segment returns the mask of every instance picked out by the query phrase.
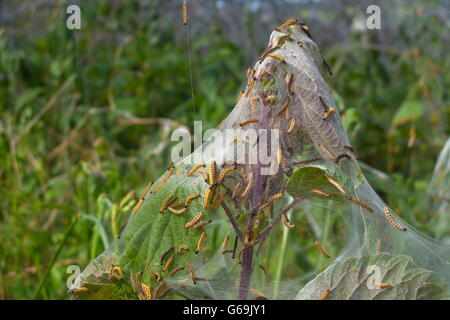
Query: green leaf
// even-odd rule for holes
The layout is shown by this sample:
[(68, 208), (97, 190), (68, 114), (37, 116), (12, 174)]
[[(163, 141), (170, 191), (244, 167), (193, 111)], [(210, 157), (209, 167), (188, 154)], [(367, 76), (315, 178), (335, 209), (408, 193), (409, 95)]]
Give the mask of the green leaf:
[[(194, 230), (185, 228), (185, 224), (194, 218), (194, 216), (204, 209), (201, 202), (201, 198), (194, 200), (190, 205), (185, 213), (181, 215), (176, 215), (167, 211), (159, 213), (160, 207), (165, 198), (171, 195), (177, 196), (177, 201), (184, 201), (189, 195), (196, 194), (202, 194), (208, 187), (201, 176), (189, 178), (184, 175), (174, 176), (171, 177), (165, 185), (155, 194), (150, 196), (144, 203), (140, 209), (130, 220), (121, 240), (126, 244), (126, 248), (119, 264), (125, 268), (129, 267), (135, 270), (143, 269), (144, 262), (148, 262), (156, 271), (160, 271), (161, 267), (159, 263), (161, 255), (171, 247), (177, 248), (183, 244), (189, 246), (191, 254), (195, 249), (197, 241), (201, 233), (201, 230)], [(161, 179), (154, 184), (157, 185), (163, 180)]]
[[(328, 289), (330, 292), (327, 299), (338, 300), (397, 300), (440, 299), (447, 298), (443, 287), (433, 283), (426, 282), (427, 278), (432, 274), (432, 271), (422, 268), (413, 268), (412, 258), (404, 255), (393, 256), (387, 253), (383, 253), (376, 255), (369, 255), (359, 258), (351, 257), (341, 262), (337, 262), (329, 267), (306, 285), (296, 296), (296, 300), (318, 300)], [(393, 286), (387, 288), (373, 287), (369, 285), (378, 283), (389, 284)], [(374, 280), (377, 272), (380, 278), (376, 281)]]
[(394, 116), (392, 123), (393, 127), (399, 126), (408, 123), (413, 122), (422, 117), (424, 111), (423, 109), (423, 105), (420, 101), (416, 100), (405, 100), (401, 105)]
[(336, 195), (339, 191), (325, 176), (336, 176), (335, 179), (342, 185), (346, 182), (346, 176), (341, 172), (336, 170), (333, 172), (329, 171), (326, 167), (319, 165), (309, 165), (311, 166), (306, 166), (296, 169), (288, 181), (286, 191), (293, 197), (319, 196), (312, 190), (319, 190), (326, 193)]
[(346, 131), (349, 131), (354, 132), (358, 127), (361, 120), (361, 118), (357, 109), (353, 108), (348, 108), (345, 112), (341, 117), (343, 126)]
[(39, 88), (32, 88), (23, 92), (17, 99), (15, 103), (16, 113), (20, 113), (23, 108), (33, 103), (41, 93), (43, 89)]
[[(160, 263), (161, 256), (170, 248), (174, 246), (174, 253), (182, 245), (187, 245), (190, 250), (176, 255), (171, 268), (181, 266), (193, 256), (201, 233), (201, 229), (186, 229), (185, 224), (191, 220), (200, 212), (204, 212), (204, 220), (207, 216), (202, 204), (202, 197), (193, 200), (184, 214), (176, 215), (166, 210), (162, 213), (159, 212), (162, 203), (170, 194), (177, 198), (176, 202), (184, 202), (189, 195), (196, 194), (203, 194), (209, 186), (204, 181), (203, 176), (199, 174), (188, 178), (185, 174), (179, 175), (173, 174), (164, 186), (155, 193), (149, 192), (144, 202), (135, 215), (130, 217), (127, 225), (119, 239), (115, 240), (108, 251), (93, 261), (81, 275), (81, 286), (89, 289), (79, 294), (75, 294), (76, 298), (89, 299), (103, 297), (103, 292), (108, 294), (103, 298), (111, 298), (110, 286), (115, 283), (117, 284), (115, 291), (117, 298), (123, 298), (124, 287), (130, 288), (129, 280), (126, 276), (123, 280), (112, 282), (108, 280), (108, 268), (113, 264), (119, 265), (126, 275), (144, 270), (144, 264), (148, 263), (154, 272), (161, 272), (163, 267)], [(151, 191), (164, 181), (162, 177), (152, 185)], [(151, 277), (144, 271), (143, 281), (148, 282)], [(108, 286), (107, 290), (102, 287)], [(176, 168), (174, 172), (181, 169)]]

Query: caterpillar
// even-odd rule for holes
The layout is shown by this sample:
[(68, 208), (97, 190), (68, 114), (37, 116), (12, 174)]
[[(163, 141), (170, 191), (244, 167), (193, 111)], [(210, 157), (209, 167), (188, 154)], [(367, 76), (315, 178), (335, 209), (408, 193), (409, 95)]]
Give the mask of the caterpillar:
[(323, 96), (319, 96), (319, 101), (320, 101), (322, 106), (324, 110), (324, 112), (327, 112), (329, 109), (328, 105), (327, 105), (322, 97)]
[(263, 265), (261, 264), (259, 264), (259, 268), (261, 269), (263, 273), (263, 278), (265, 282), (266, 279), (266, 271)]
[(269, 300), (267, 297), (261, 296), (256, 296), (254, 300)]
[(292, 95), (294, 94), (293, 87), (292, 88), (293, 82), (293, 78), (294, 78), (293, 74), (289, 74), (287, 77), (287, 84), (288, 92)]
[(150, 265), (146, 262), (145, 261), (144, 266), (149, 275), (151, 279), (155, 279), (156, 277), (156, 276), (151, 269)]
[(298, 20), (294, 19), (288, 19), (288, 20), (274, 29), (277, 31), (281, 31), (286, 28), (294, 24), (298, 23)]
[(132, 208), (131, 215), (133, 216), (135, 215), (142, 205), (144, 201), (144, 199), (139, 199), (137, 203), (133, 209)]
[(325, 120), (332, 114), (336, 112), (336, 110), (335, 109), (331, 107), (332, 108), (330, 108), (323, 114), (322, 119)]
[(200, 197), (200, 194), (193, 194), (189, 196), (188, 196), (186, 200), (184, 205), (187, 207), (188, 205), (189, 207), (190, 202), (191, 202), (195, 199)]
[(173, 245), (172, 247), (171, 247), (166, 251), (163, 253), (160, 259), (160, 264), (161, 266), (164, 265), (164, 261), (165, 257), (171, 253), (174, 249)]
[(171, 271), (168, 275), (168, 277), (172, 277), (173, 276), (178, 272), (181, 270), (184, 270), (184, 267), (183, 266), (179, 266), (177, 267)]
[(248, 177), (249, 175), (248, 181), (249, 181), (244, 191), (241, 196), (241, 197), (245, 197), (248, 193), (252, 187), (253, 185), (253, 172), (249, 172), (249, 173)]
[(201, 218), (203, 216), (203, 212), (199, 212), (192, 220), (187, 223), (186, 223), (185, 227), (188, 228), (190, 228), (196, 224)]
[[(180, 215), (184, 213), (187, 209), (187, 207), (181, 208), (183, 209), (177, 209), (179, 210), (172, 208), (174, 207), (168, 206), (167, 208), (168, 210), (176, 215)], [(183, 203), (182, 203), (183, 205), (185, 204)]]
[(203, 167), (204, 167), (206, 166), (202, 163), (196, 165), (188, 172), (187, 176), (190, 177), (199, 169)]
[(244, 90), (241, 90), (236, 98), (236, 102), (237, 104), (245, 92)]
[(389, 223), (396, 229), (400, 231), (406, 231), (407, 229), (407, 228), (400, 226), (394, 219), (389, 209), (390, 208), (384, 207), (384, 209), (385, 215)]
[(223, 244), (223, 248), (226, 249), (228, 244), (229, 239), (229, 235), (227, 235), (224, 240)]
[(187, 261), (185, 263), (185, 267), (188, 269), (191, 279), (195, 286), (196, 283), (196, 279), (195, 274), (193, 269)]
[(310, 39), (312, 39), (312, 37), (309, 30), (310, 30), (309, 27), (302, 23), (301, 24), (301, 28)]
[(152, 193), (156, 193), (157, 192), (165, 185), (167, 181), (163, 180), (157, 187), (156, 186), (154, 190), (152, 190)]
[(249, 119), (247, 120), (246, 120), (240, 123), (239, 125), (242, 127), (252, 123), (257, 123), (260, 121), (256, 119)]
[(232, 257), (230, 258), (234, 259), (235, 257), (236, 252), (238, 243), (238, 235), (236, 235), (234, 243), (232, 253)]
[(249, 94), (253, 88), (256, 80), (256, 77), (252, 76), (252, 77), (249, 82), (247, 88), (246, 92), (245, 93), (245, 97), (248, 97)]
[(89, 291), (87, 290), (89, 289), (85, 287), (81, 287), (79, 288), (75, 288), (68, 290), (68, 293), (71, 294), (85, 292)]
[(169, 204), (175, 200), (174, 196), (172, 195), (170, 195), (166, 197), (163, 201), (160, 207), (160, 208), (159, 212), (161, 213), (166, 209)]
[(135, 277), (132, 271), (130, 271), (130, 279), (132, 287), (134, 293), (138, 293), (140, 291), (137, 285), (137, 282)]
[(242, 141), (243, 142), (248, 143), (248, 140), (239, 138), (240, 137), (235, 137), (231, 140), (230, 145), (238, 141)]
[(267, 207), (274, 201), (282, 198), (283, 196), (283, 194), (281, 193), (277, 193), (279, 194), (276, 194), (270, 197), (260, 208), (260, 210), (261, 210)]
[(323, 57), (322, 55), (322, 57), (323, 61), (322, 61), (325, 68), (331, 77), (333, 74), (333, 73), (331, 69), (331, 68), (327, 62)]
[(188, 246), (183, 244), (184, 245), (180, 245), (180, 247), (179, 247), (177, 252), (179, 253), (177, 254), (181, 254), (184, 250), (189, 251), (189, 247)]
[(279, 116), (285, 112), (288, 108), (290, 104), (291, 98), (289, 97), (287, 97), (280, 110), (277, 115)]
[(164, 176), (163, 180), (166, 181), (169, 179), (173, 172), (175, 168), (174, 164), (171, 164), (168, 169), (168, 171), (166, 175)]
[(289, 36), (291, 35), (284, 35), (280, 37), (277, 42), (277, 47), (279, 47), (283, 46), (286, 41), (290, 41), (293, 39)]
[(237, 194), (240, 189), (241, 185), (240, 181), (239, 183), (237, 183), (233, 189), (231, 197), (231, 199), (234, 199), (235, 198)]
[(213, 220), (210, 220), (206, 221), (200, 222), (191, 227), (192, 229), (196, 229), (201, 228), (211, 223), (212, 221)]
[(215, 180), (216, 176), (217, 165), (216, 161), (212, 161), (209, 166), (209, 183), (210, 185), (214, 185), (215, 184)]
[(342, 194), (346, 194), (346, 192), (343, 187), (339, 184), (339, 182), (335, 180), (331, 177), (327, 175), (325, 175), (325, 176), (329, 182), (335, 186)]
[(294, 162), (294, 165), (305, 165), (310, 163), (315, 162), (322, 160), (321, 158), (310, 158), (312, 159), (308, 159), (297, 161)]
[(268, 49), (260, 56), (259, 61), (260, 63), (266, 58), (268, 54), (272, 53), (278, 49), (280, 48), (279, 44), (278, 44), (273, 47), (269, 49)]
[(334, 157), (323, 145), (319, 145), (319, 148), (326, 154), (329, 159), (334, 159)]
[(141, 194), (139, 198), (141, 199), (145, 199), (146, 195), (147, 195), (149, 190), (151, 187), (153, 183), (154, 182), (150, 181), (143, 192)]
[(282, 215), (281, 213), (281, 218), (283, 223), (287, 228), (291, 229), (295, 227), (295, 225), (294, 224), (290, 224), (287, 216), (284, 212)]
[(293, 130), (295, 128), (296, 120), (295, 118), (292, 118), (290, 122), (289, 129), (288, 127), (287, 133), (290, 134)]
[(156, 297), (158, 300), (163, 298), (165, 296), (174, 289), (172, 288), (167, 288), (165, 291)]
[(122, 280), (123, 278), (123, 272), (119, 265), (111, 265), (108, 272), (109, 276), (109, 280), (112, 280), (113, 278), (118, 280)]
[(310, 191), (320, 196), (326, 197), (330, 197), (331, 195), (331, 194), (323, 192), (323, 191), (316, 189), (314, 189)]
[(166, 262), (162, 270), (162, 272), (166, 272), (170, 267), (174, 260), (174, 256), (172, 255)]
[(207, 189), (204, 195), (203, 200), (203, 206), (204, 208), (208, 208), (208, 206), (210, 202), (211, 195), (213, 192), (213, 186), (211, 186), (211, 187)]
[(355, 156), (357, 158), (359, 158), (359, 156), (357, 152), (350, 146), (346, 145), (344, 145), (343, 148), (348, 150), (352, 152)]
[(147, 300), (153, 300), (152, 290), (151, 287), (147, 286), (146, 284), (142, 283), (141, 286), (141, 290), (146, 301)]
[(373, 212), (373, 209), (366, 203), (361, 200), (351, 197), (350, 197), (347, 199), (362, 207), (371, 212)]
[(217, 184), (220, 185), (224, 180), (227, 174), (231, 172), (237, 168), (233, 165), (234, 166), (231, 166), (222, 170), (217, 180)]
[(251, 288), (248, 290), (253, 293), (259, 297), (263, 297), (263, 298), (267, 299), (266, 295), (261, 291), (257, 289)]
[(331, 291), (332, 290), (328, 289), (319, 297), (319, 300), (326, 300), (328, 297)]
[(319, 250), (322, 255), (323, 256), (327, 258), (331, 258), (330, 256), (325, 250), (320, 243), (316, 240), (313, 241), (314, 246), (316, 246)]
[(286, 60), (284, 58), (279, 55), (273, 53), (269, 53), (267, 56), (274, 58), (281, 61), (282, 63), (286, 63)]
[(342, 154), (338, 155), (334, 161), (336, 162), (334, 163), (339, 163), (340, 160), (344, 158), (352, 159), (351, 158), (348, 154), (343, 153), (345, 154)]
[(373, 280), (371, 280), (370, 283), (375, 286), (379, 287), (381, 289), (391, 288), (394, 285), (387, 283), (378, 283)]
[(183, 1), (182, 5), (183, 11), (183, 24), (186, 25), (187, 25), (188, 21), (187, 20), (187, 6), (186, 1)]
[(237, 255), (237, 258), (238, 264), (241, 264), (241, 256), (243, 252), (245, 249), (245, 247), (244, 247), (240, 249)]
[(161, 281), (155, 289), (154, 294), (154, 296), (157, 298), (155, 299), (159, 299), (160, 298), (159, 293), (164, 286), (166, 286), (166, 284), (163, 280), (162, 283)]
[(282, 162), (282, 150), (281, 145), (279, 145), (277, 151), (277, 160), (278, 164), (281, 164)]
[(197, 172), (201, 173), (203, 175), (205, 183), (207, 183), (209, 179), (209, 175), (208, 174), (205, 170), (202, 169), (198, 169)]
[(253, 68), (248, 68), (246, 73), (246, 77), (247, 81), (249, 81), (253, 75), (255, 71)]
[(206, 231), (203, 231), (199, 238), (195, 252), (197, 254), (201, 251), (203, 242), (204, 242), (206, 235)]

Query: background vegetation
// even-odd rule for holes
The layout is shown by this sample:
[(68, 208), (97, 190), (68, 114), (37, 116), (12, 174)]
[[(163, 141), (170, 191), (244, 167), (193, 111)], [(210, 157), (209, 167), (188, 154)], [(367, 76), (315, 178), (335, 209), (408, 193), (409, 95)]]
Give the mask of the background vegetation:
[[(15, 299), (44, 298), (66, 298), (66, 267), (73, 264), (83, 267), (106, 248), (126, 220), (137, 193), (143, 189), (148, 181), (159, 177), (170, 161), (170, 131), (181, 125), (192, 128), (194, 119), (203, 121), (204, 130), (216, 126), (233, 108), (236, 95), (245, 85), (245, 70), (252, 65), (267, 44), (271, 29), (291, 17), (306, 21), (335, 74), (326, 78), (336, 97), (346, 129), (373, 184), (386, 201), (403, 219), (429, 235), (443, 239), (450, 234), (436, 234), (424, 201), (435, 161), (449, 134), (450, 106), (450, 59), (448, 55), (450, 7), (442, 1), (301, 1), (290, 0), (220, 1), (190, 0), (190, 39), (195, 106), (191, 96), (186, 30), (181, 23), (181, 1), (109, 0), (83, 1), (2, 1), (0, 20), (0, 298)], [(285, 266), (273, 266), (279, 273), (283, 268), (301, 270), (307, 275), (324, 267), (318, 256), (302, 253), (314, 228), (333, 230), (331, 220), (310, 222), (305, 215), (304, 223), (293, 236), (303, 240), (291, 244), (298, 248), (279, 262)], [(65, 9), (69, 3), (79, 3), (82, 10), (82, 31), (69, 31), (65, 26)], [(382, 12), (382, 29), (373, 31), (365, 29), (366, 7), (374, 3), (380, 5)], [(86, 217), (74, 226), (73, 221), (79, 216)]]

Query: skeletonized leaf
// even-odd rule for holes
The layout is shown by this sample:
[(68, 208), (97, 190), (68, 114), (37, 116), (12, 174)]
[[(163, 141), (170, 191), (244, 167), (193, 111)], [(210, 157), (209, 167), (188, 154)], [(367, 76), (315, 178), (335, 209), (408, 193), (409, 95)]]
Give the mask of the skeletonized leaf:
[[(434, 299), (445, 298), (445, 292), (443, 287), (425, 281), (433, 272), (422, 268), (416, 268), (412, 266), (412, 259), (407, 256), (393, 256), (386, 253), (382, 253), (377, 255), (364, 256), (360, 258), (351, 257), (344, 261), (336, 262), (307, 284), (296, 296), (296, 300), (318, 300), (327, 290), (331, 290), (327, 298), (335, 300), (399, 300)], [(382, 284), (389, 284), (391, 287), (382, 288)]]

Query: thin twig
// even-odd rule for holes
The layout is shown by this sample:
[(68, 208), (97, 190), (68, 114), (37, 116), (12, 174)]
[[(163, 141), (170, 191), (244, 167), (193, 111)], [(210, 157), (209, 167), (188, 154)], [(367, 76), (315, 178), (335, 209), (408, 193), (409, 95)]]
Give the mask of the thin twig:
[(296, 199), (285, 208), (282, 211), (279, 215), (275, 217), (270, 225), (266, 227), (263, 231), (255, 241), (255, 243), (257, 243), (261, 242), (266, 238), (268, 234), (279, 221), (280, 220), (282, 215), (286, 214), (289, 211), (295, 207), (300, 203), (302, 199), (298, 198), (299, 199)]
[(231, 211), (225, 203), (226, 202), (222, 201), (222, 206), (228, 217), (238, 237), (241, 242), (244, 242), (244, 236), (237, 223)]
[(57, 90), (50, 98), (48, 101), (31, 120), (26, 126), (25, 128), (20, 135), (16, 136), (15, 140), (15, 144), (17, 144), (29, 131), (40, 119), (44, 114), (54, 106), (58, 98), (73, 81), (76, 77), (73, 75), (67, 79)]

